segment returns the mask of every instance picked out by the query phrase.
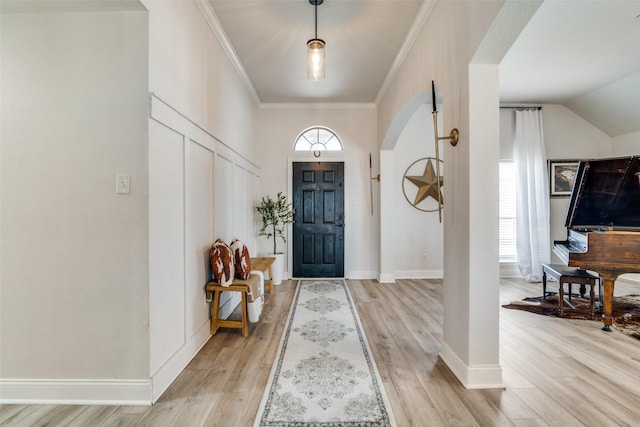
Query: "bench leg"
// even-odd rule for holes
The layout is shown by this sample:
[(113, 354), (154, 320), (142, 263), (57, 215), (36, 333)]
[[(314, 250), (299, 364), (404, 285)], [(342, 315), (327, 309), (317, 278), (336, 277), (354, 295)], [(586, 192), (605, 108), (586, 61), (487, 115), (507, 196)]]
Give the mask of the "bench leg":
[(213, 300), (211, 310), (211, 315), (210, 334), (214, 336), (219, 328), (230, 328), (241, 329), (242, 337), (247, 337), (249, 332), (248, 309), (248, 299), (247, 290), (231, 289), (230, 292), (241, 292), (241, 320), (220, 319), (219, 316), (221, 294), (229, 290), (225, 288), (217, 289), (208, 292), (213, 292)]
[(242, 307), (242, 336), (244, 337), (248, 336), (248, 306), (247, 293), (242, 291), (241, 295), (242, 303), (241, 301)]
[(211, 320), (210, 332), (212, 336), (217, 332), (218, 326), (219, 305), (220, 297), (220, 293), (217, 289), (214, 292), (214, 300), (213, 298), (211, 313), (212, 311)]
[(265, 292), (267, 288), (268, 287), (269, 292), (271, 295), (275, 294), (275, 286), (273, 283), (273, 279), (272, 266), (271, 264), (268, 268), (269, 281), (267, 286), (267, 284), (266, 278), (265, 281)]

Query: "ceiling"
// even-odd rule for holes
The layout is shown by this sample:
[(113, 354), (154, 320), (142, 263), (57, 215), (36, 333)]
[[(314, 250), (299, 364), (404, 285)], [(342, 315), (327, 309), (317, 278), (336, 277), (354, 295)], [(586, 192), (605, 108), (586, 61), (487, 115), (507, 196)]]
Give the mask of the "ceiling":
[(326, 42), (326, 79), (322, 81), (311, 81), (306, 78), (306, 42), (315, 37), (314, 20), (314, 7), (306, 0), (209, 0), (223, 29), (245, 70), (259, 98), (262, 103), (335, 102), (346, 103), (373, 103), (383, 83), (423, 2), (422, 0), (386, 0), (382, 1), (342, 0), (326, 0), (317, 8), (318, 18), (318, 37)]
[(574, 0), (568, 1), (546, 0), (526, 26), (503, 60), (500, 66), (500, 89), (502, 102), (556, 103), (564, 105), (612, 137), (640, 130), (640, 0)]
[[(318, 82), (307, 80), (305, 67), (306, 41), (314, 37), (314, 7), (306, 0), (208, 0), (260, 103), (375, 103), (385, 88), (387, 78), (394, 70), (426, 19), (435, 1), (429, 0), (326, 0), (318, 8), (318, 37), (326, 41), (326, 79)], [(502, 103), (546, 103), (563, 104), (613, 137), (640, 130), (640, 0), (547, 0), (540, 7), (500, 64), (500, 90)]]
[[(222, 38), (256, 101), (261, 104), (330, 103), (378, 103), (390, 79), (438, 0), (326, 0), (318, 8), (318, 37), (326, 40), (327, 60), (326, 80), (316, 82), (307, 80), (305, 67), (306, 41), (314, 37), (314, 7), (306, 0), (198, 0), (210, 4), (214, 13), (210, 18), (214, 26), (219, 26)], [(500, 64), (500, 96), (502, 104), (562, 104), (612, 137), (640, 131), (640, 0), (545, 0), (525, 27)], [(127, 8), (143, 9), (138, 0), (1, 0), (1, 12), (104, 10)]]

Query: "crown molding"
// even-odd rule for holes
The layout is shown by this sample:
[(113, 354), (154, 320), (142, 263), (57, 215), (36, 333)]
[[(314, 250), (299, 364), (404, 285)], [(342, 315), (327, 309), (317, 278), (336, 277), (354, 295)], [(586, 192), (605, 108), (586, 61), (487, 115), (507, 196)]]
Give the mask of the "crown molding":
[(257, 106), (261, 106), (261, 101), (248, 75), (237, 54), (233, 48), (212, 7), (207, 0), (195, 0), (195, 1), (203, 16), (222, 47), (252, 99)]
[(402, 46), (397, 55), (382, 85), (374, 102), (378, 106), (386, 94), (386, 93), (390, 85), (403, 63), (408, 53), (413, 46), (419, 34), (423, 28), (434, 7), (437, 2), (436, 0), (428, 0), (423, 2), (413, 23), (404, 41)]
[(377, 108), (376, 104), (372, 103), (261, 103), (258, 109), (265, 110), (376, 110)]

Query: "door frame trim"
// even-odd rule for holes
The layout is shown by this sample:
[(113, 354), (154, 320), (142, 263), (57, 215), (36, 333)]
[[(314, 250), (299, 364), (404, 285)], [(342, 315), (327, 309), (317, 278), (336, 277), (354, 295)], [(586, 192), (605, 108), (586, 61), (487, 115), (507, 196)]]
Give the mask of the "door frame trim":
[[(348, 268), (347, 247), (350, 240), (350, 224), (348, 196), (347, 173), (347, 168), (350, 162), (345, 155), (332, 156), (326, 152), (321, 152), (326, 158), (314, 157), (312, 152), (307, 153), (305, 151), (303, 156), (297, 157), (287, 157), (287, 194), (288, 200), (293, 201), (293, 163), (301, 163), (326, 162), (343, 163), (344, 167), (344, 249), (343, 253), (344, 271), (345, 278), (347, 278)], [(287, 228), (287, 276), (293, 279), (293, 225), (288, 223)]]

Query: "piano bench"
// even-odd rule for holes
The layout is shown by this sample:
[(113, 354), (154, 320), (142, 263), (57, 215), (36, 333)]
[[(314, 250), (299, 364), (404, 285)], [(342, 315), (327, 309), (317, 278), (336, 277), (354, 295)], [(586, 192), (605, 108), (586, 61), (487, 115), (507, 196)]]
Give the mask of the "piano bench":
[(587, 285), (590, 286), (589, 299), (589, 311), (592, 320), (594, 316), (595, 306), (595, 295), (594, 286), (598, 285), (599, 289), (599, 298), (602, 298), (602, 282), (599, 276), (592, 274), (585, 270), (575, 267), (569, 267), (564, 265), (554, 264), (543, 264), (543, 298), (546, 299), (547, 293), (546, 289), (547, 283), (547, 277), (553, 278), (559, 281), (558, 292), (558, 299), (560, 316), (562, 317), (564, 312), (564, 285), (569, 284), (568, 306), (574, 308), (571, 303), (572, 289), (572, 284), (580, 284), (581, 288)]

